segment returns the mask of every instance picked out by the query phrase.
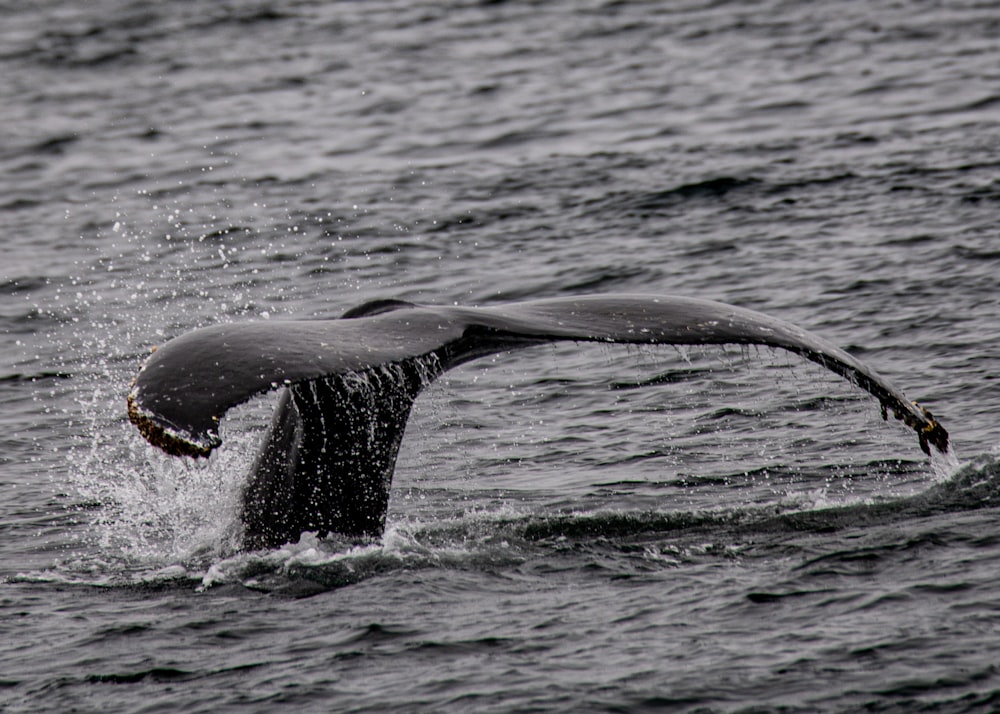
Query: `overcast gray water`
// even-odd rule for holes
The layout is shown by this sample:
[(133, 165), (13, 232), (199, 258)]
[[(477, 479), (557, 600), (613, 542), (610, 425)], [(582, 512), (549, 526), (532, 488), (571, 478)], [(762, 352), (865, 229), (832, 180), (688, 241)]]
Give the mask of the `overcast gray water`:
[[(991, 2), (616, 2), (70, 2), (0, 3), (0, 580), (0, 710), (13, 712), (638, 711), (685, 712), (976, 712), (1000, 709), (1000, 462), (997, 451), (1000, 168), (1000, 16)], [(861, 391), (795, 356), (757, 348), (543, 347), (470, 364), (447, 374), (418, 400), (401, 449), (383, 543), (357, 547), (307, 536), (295, 546), (246, 554), (236, 550), (238, 496), (274, 402), (267, 397), (240, 408), (223, 422), (224, 445), (207, 463), (173, 459), (152, 449), (125, 418), (127, 386), (150, 347), (195, 327), (229, 321), (331, 317), (374, 297), (477, 306), (542, 297), (613, 292), (681, 294), (730, 302), (792, 321), (853, 352), (934, 412), (951, 434), (955, 457), (927, 460), (914, 437)]]

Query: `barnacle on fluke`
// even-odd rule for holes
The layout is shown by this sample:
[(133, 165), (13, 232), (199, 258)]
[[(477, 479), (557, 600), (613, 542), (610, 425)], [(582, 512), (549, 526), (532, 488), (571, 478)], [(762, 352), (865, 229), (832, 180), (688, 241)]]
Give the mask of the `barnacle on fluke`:
[(167, 426), (162, 420), (151, 414), (142, 411), (138, 406), (134, 392), (130, 392), (127, 399), (127, 412), (130, 420), (149, 443), (174, 456), (208, 457), (213, 449), (221, 444), (221, 439), (216, 435), (210, 435), (209, 441), (200, 443), (195, 441), (190, 437), (185, 437), (181, 431)]

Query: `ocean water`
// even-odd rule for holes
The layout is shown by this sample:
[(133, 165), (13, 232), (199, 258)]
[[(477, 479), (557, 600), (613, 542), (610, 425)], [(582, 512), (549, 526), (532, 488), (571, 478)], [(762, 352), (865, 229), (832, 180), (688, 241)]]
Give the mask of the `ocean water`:
[[(980, 712), (1000, 709), (1000, 512), (998, 274), (1000, 263), (1000, 17), (990, 2), (402, 2), (0, 2), (0, 495), (0, 710), (13, 712), (336, 711)], [(232, 321), (333, 317), (368, 299), (392, 297), (434, 304), (487, 305), (542, 297), (618, 292), (678, 294), (721, 300), (790, 320), (850, 350), (933, 411), (952, 435), (953, 454), (927, 459), (904, 426), (881, 420), (877, 403), (851, 385), (789, 354), (754, 348), (543, 347), (472, 363), (447, 374), (418, 399), (399, 457), (384, 541), (361, 546), (309, 536), (286, 548), (242, 554), (235, 547), (238, 497), (274, 401), (270, 396), (236, 409), (223, 423), (224, 445), (206, 463), (168, 458), (145, 443), (124, 415), (128, 384), (151, 347), (195, 327)]]

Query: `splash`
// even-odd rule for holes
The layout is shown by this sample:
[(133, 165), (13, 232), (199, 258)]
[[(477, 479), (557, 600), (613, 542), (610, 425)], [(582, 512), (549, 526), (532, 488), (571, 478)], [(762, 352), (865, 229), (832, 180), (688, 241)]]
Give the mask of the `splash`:
[[(388, 526), (381, 542), (354, 543), (347, 539), (335, 537), (318, 538), (314, 533), (303, 533), (299, 542), (276, 549), (237, 554), (215, 561), (202, 576), (198, 589), (202, 591), (223, 585), (234, 584), (253, 590), (299, 595), (306, 595), (352, 584), (384, 574), (430, 568), (467, 569), (481, 570), (510, 566), (523, 560), (523, 551), (504, 538), (494, 538), (495, 528), (485, 537), (475, 536), (483, 530), (476, 527), (477, 518), (446, 525), (442, 534), (440, 524), (431, 527), (397, 524)], [(487, 517), (494, 527), (502, 522), (493, 517)]]
[[(176, 199), (140, 190), (135, 197), (116, 199), (114, 218), (107, 226), (97, 225), (93, 236), (80, 236), (85, 250), (56, 292), (66, 299), (52, 302), (47, 309), (60, 328), (47, 338), (58, 347), (60, 370), (68, 374), (75, 408), (70, 410), (66, 470), (53, 474), (53, 480), (72, 493), (81, 525), (76, 535), (82, 554), (66, 567), (80, 571), (127, 573), (183, 565), (197, 567), (208, 559), (233, 550), (236, 504), (259, 437), (256, 418), (247, 425), (236, 416), (230, 445), (208, 463), (198, 464), (167, 458), (147, 446), (123, 419), (126, 387), (151, 344), (192, 326), (255, 315), (266, 318), (276, 307), (262, 312), (253, 299), (270, 298), (273, 290), (251, 290), (261, 263), (283, 248), (259, 230), (235, 224), (220, 216), (219, 205), (195, 205), (188, 194)], [(247, 208), (246, 222), (267, 226), (274, 221)], [(144, 204), (134, 220), (125, 205)]]
[(237, 547), (236, 515), (240, 495), (253, 452), (253, 433), (233, 434), (229, 448), (221, 449), (211, 461), (198, 462), (170, 458), (136, 440), (125, 424), (117, 424), (111, 432), (96, 431), (93, 435), (93, 444), (75, 465), (75, 486), (83, 501), (100, 505), (91, 515), (90, 539), (101, 552), (128, 562), (138, 562), (147, 565), (195, 562), (206, 557), (232, 551)]
[(963, 465), (962, 461), (953, 447), (946, 453), (933, 452), (929, 461), (934, 483), (942, 483), (953, 477), (962, 469)]

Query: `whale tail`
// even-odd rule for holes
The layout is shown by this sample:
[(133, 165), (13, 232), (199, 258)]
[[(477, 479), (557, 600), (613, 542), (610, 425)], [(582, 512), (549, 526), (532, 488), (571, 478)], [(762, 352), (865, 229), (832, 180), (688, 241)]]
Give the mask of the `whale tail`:
[(243, 501), (244, 542), (248, 549), (271, 547), (296, 540), (304, 530), (367, 539), (382, 535), (395, 461), (412, 405), (422, 389), (447, 369), (482, 356), (554, 341), (614, 342), (636, 344), (758, 344), (789, 350), (821, 365), (858, 385), (880, 401), (885, 419), (890, 412), (917, 433), (921, 450), (948, 451), (948, 434), (927, 410), (910, 401), (874, 370), (828, 342), (789, 323), (756, 312), (716, 302), (679, 297), (616, 295), (541, 300), (490, 308), (427, 307), (396, 300), (375, 301), (350, 310), (341, 319), (314, 321), (273, 321), (204, 328), (175, 338), (154, 352), (141, 367), (128, 396), (128, 415), (148, 441), (174, 455), (206, 456), (219, 445), (218, 424), (227, 409), (272, 389), (284, 389), (252, 470)]

